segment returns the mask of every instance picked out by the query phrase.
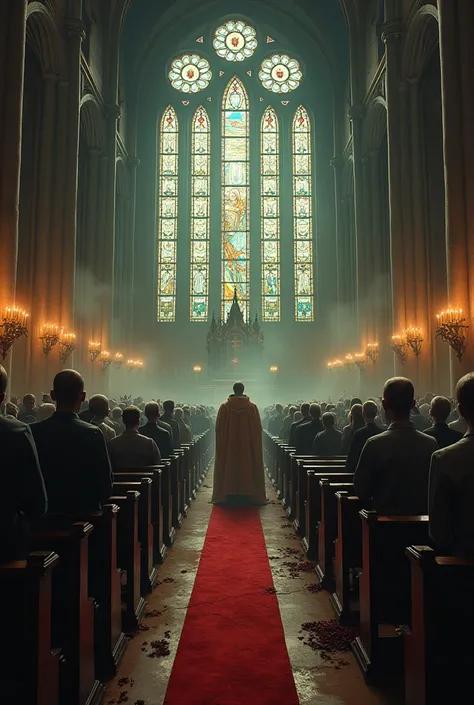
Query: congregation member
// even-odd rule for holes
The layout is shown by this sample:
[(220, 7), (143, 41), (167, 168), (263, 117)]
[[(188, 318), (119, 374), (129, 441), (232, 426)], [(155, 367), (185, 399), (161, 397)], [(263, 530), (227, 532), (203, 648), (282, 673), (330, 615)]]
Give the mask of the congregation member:
[(115, 470), (155, 465), (161, 463), (161, 456), (158, 447), (153, 439), (139, 433), (141, 413), (139, 408), (135, 406), (129, 406), (124, 409), (122, 413), (122, 417), (125, 428), (124, 432), (110, 441), (109, 450), (113, 469)]
[(7, 402), (5, 405), (5, 415), (8, 417), (16, 419), (18, 418), (19, 410), (19, 409), (15, 404), (11, 402)]
[(271, 416), (269, 422), (268, 429), (269, 433), (273, 436), (278, 436), (283, 423), (283, 408), (281, 404), (276, 404), (274, 412)]
[(341, 450), (344, 455), (348, 454), (352, 441), (355, 432), (360, 429), (363, 429), (365, 425), (362, 414), (362, 403), (357, 402), (351, 405), (351, 408), (349, 418), (350, 423), (344, 427), (342, 434)]
[(437, 451), (433, 455), (431, 461), (429, 485), (429, 516), (430, 536), (442, 553), (473, 559), (474, 555), (474, 387), (474, 373), (470, 373), (459, 380), (456, 390), (456, 397), (460, 416), (465, 420), (468, 429), (466, 435), (454, 444)]
[[(0, 446), (2, 461), (2, 496), (0, 518), (0, 563), (24, 559), (26, 555), (26, 544), (27, 520), (41, 518), (47, 510), (47, 498), (46, 491), (36, 449), (30, 427), (14, 418), (0, 416)], [(0, 405), (4, 401), (8, 383), (7, 371), (0, 364)]]
[(112, 439), (116, 437), (116, 431), (106, 422), (109, 416), (109, 401), (107, 397), (100, 394), (96, 394), (91, 397), (89, 403), (89, 410), (92, 415), (90, 423), (98, 427), (101, 431), (107, 443), (109, 443)]
[(175, 420), (177, 424), (181, 444), (191, 443), (193, 439), (192, 433), (190, 428), (185, 422), (184, 417), (184, 413), (182, 408), (179, 407), (175, 409), (174, 416)]
[(325, 412), (322, 417), (323, 430), (317, 434), (313, 441), (311, 451), (313, 455), (328, 456), (335, 456), (341, 454), (342, 438), (342, 432), (335, 427), (336, 419), (334, 412)]
[(428, 482), (431, 456), (438, 447), (435, 438), (418, 431), (410, 420), (410, 414), (415, 402), (413, 384), (409, 379), (397, 377), (388, 380), (384, 386), (382, 404), (390, 424), (387, 430), (367, 440), (360, 457), (354, 477), (354, 487), (357, 494), (361, 499), (373, 499), (373, 507), (378, 513), (386, 515), (421, 515), (427, 513)]
[(362, 405), (362, 416), (365, 426), (355, 431), (352, 440), (348, 454), (346, 464), (346, 468), (347, 472), (355, 472), (362, 451), (368, 439), (382, 432), (375, 422), (378, 412), (378, 408), (375, 402), (368, 400)]
[(36, 397), (32, 394), (26, 394), (23, 398), (22, 404), (22, 408), (18, 416), (18, 420), (24, 423), (31, 424), (36, 422), (37, 418)]
[(171, 433), (158, 425), (158, 421), (160, 417), (159, 403), (152, 401), (145, 404), (144, 412), (147, 419), (147, 423), (139, 428), (140, 434), (149, 438), (153, 439), (158, 447), (162, 459), (168, 459), (171, 457), (173, 450), (172, 446)]
[(54, 413), (56, 409), (55, 405), (51, 401), (51, 403), (47, 402), (43, 402), (38, 408), (37, 419), (38, 421), (42, 421), (51, 417)]
[(297, 455), (308, 455), (312, 453), (312, 448), (313, 442), (317, 434), (324, 430), (321, 420), (321, 409), (320, 404), (312, 403), (309, 410), (310, 420), (305, 423), (300, 424), (295, 431), (295, 449)]
[(426, 431), (431, 425), (427, 417), (423, 414), (419, 408), (415, 405), (412, 410), (411, 415), (411, 420), (417, 430), (422, 431)]
[(107, 423), (114, 429), (116, 436), (121, 434), (125, 429), (122, 419), (122, 410), (119, 406), (115, 406), (112, 410), (108, 419), (107, 418)]
[(163, 413), (161, 417), (161, 420), (169, 425), (171, 429), (171, 435), (173, 450), (179, 449), (181, 444), (180, 433), (179, 425), (174, 417), (175, 403), (173, 400), (167, 400), (163, 402)]
[(423, 432), (435, 438), (440, 449), (444, 448), (458, 442), (463, 437), (462, 433), (448, 426), (447, 420), (451, 412), (451, 402), (446, 397), (440, 396), (435, 396), (431, 402), (429, 412), (431, 420), (433, 425)]
[(301, 418), (296, 419), (296, 413), (293, 422), (290, 428), (289, 436), (288, 441), (290, 447), (295, 447), (295, 437), (296, 429), (302, 424), (310, 421), (311, 419), (309, 411), (310, 409), (310, 404), (306, 402), (301, 404), (300, 409)]
[(100, 429), (80, 419), (78, 413), (85, 396), (83, 378), (76, 370), (63, 370), (55, 376), (51, 396), (56, 405), (56, 411), (52, 416), (31, 426), (48, 495), (49, 511), (65, 513), (70, 512), (99, 510), (112, 494), (112, 478), (110, 462), (105, 439)]
[(456, 412), (457, 418), (448, 424), (450, 428), (459, 432), (463, 435), (468, 431), (468, 427), (465, 419)]
[(93, 413), (91, 411), (89, 407), (89, 401), (85, 399), (83, 403), (81, 404), (81, 408), (79, 414), (79, 418), (84, 421), (88, 423), (92, 421), (93, 417)]
[(282, 426), (280, 430), (279, 437), (283, 440), (288, 441), (291, 427), (293, 423), (294, 419), (294, 415), (297, 410), (297, 407), (293, 405), (289, 407), (287, 416), (284, 418)]

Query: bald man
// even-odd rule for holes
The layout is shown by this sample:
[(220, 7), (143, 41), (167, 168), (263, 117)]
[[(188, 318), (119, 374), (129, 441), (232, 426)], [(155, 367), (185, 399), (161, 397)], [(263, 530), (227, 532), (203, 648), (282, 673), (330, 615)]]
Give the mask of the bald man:
[(162, 459), (169, 459), (173, 451), (172, 444), (171, 433), (163, 428), (158, 424), (160, 417), (160, 410), (158, 402), (150, 401), (145, 406), (144, 412), (148, 422), (138, 429), (140, 434), (153, 439), (158, 447)]
[(447, 447), (456, 443), (463, 437), (462, 433), (448, 426), (447, 420), (451, 412), (451, 402), (446, 397), (440, 396), (435, 396), (432, 400), (430, 405), (429, 414), (433, 425), (423, 432), (431, 436), (437, 440), (437, 442), (440, 449)]
[(84, 381), (81, 375), (73, 370), (62, 370), (54, 379), (51, 396), (56, 405), (56, 411), (50, 418), (32, 425), (31, 428), (38, 452), (49, 500), (49, 512), (70, 512), (99, 510), (112, 494), (112, 477), (110, 461), (105, 438), (99, 428), (81, 420), (78, 413), (85, 398)]

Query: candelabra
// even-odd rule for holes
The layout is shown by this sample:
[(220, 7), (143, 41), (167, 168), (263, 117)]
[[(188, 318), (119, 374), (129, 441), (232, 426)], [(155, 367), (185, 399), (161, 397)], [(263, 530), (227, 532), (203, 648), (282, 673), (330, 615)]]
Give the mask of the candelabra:
[(124, 360), (123, 355), (122, 353), (118, 352), (117, 352), (114, 357), (114, 362), (116, 367), (119, 369), (121, 368)]
[(129, 371), (132, 371), (134, 368), (135, 370), (135, 360), (131, 359), (130, 359), (128, 360), (127, 361), (126, 366)]
[(402, 364), (405, 364), (407, 356), (407, 344), (406, 339), (404, 335), (397, 334), (392, 336), (392, 341), (391, 348), (397, 356)]
[(101, 342), (99, 342), (89, 341), (88, 348), (89, 356), (92, 363), (95, 362), (95, 361), (100, 354), (102, 349), (101, 346)]
[(75, 350), (77, 346), (76, 341), (76, 335), (73, 333), (61, 333), (59, 342), (60, 360), (62, 364), (65, 364), (70, 354)]
[(411, 327), (406, 330), (405, 335), (407, 344), (411, 349), (417, 358), (420, 355), (422, 346), (424, 339), (421, 329), (416, 327)]
[(368, 343), (367, 346), (366, 351), (366, 355), (372, 362), (374, 364), (377, 362), (379, 353), (379, 348), (378, 343)]
[(354, 365), (354, 358), (352, 354), (349, 354), (345, 356), (344, 364), (347, 369), (352, 369)]
[(144, 365), (143, 361), (139, 360), (135, 360), (135, 368), (139, 370), (142, 370), (144, 366)]
[(271, 367), (270, 365), (270, 372), (273, 373), (277, 373), (278, 371), (278, 367), (276, 365), (272, 365)]
[(43, 350), (44, 355), (47, 356), (50, 352), (54, 346), (58, 344), (60, 337), (60, 329), (58, 325), (52, 324), (46, 324), (41, 327), (39, 338), (42, 342)]
[(331, 361), (327, 363), (327, 367), (329, 371), (332, 371), (334, 369), (335, 365), (334, 366), (334, 361)]
[(358, 353), (354, 355), (354, 359), (355, 363), (361, 372), (365, 369), (366, 361), (366, 357), (364, 353)]
[(202, 369), (200, 365), (194, 365), (193, 368), (193, 372), (198, 373), (199, 373), (203, 370)]
[(17, 339), (23, 336), (27, 336), (28, 313), (23, 310), (16, 307), (12, 307), (8, 306), (3, 308), (1, 316), (2, 316), (0, 327), (0, 347), (3, 359), (5, 359), (10, 348)]
[(436, 336), (447, 342), (454, 351), (458, 359), (461, 361), (466, 345), (466, 336), (469, 326), (466, 322), (462, 309), (448, 309), (437, 314), (437, 325)]
[(109, 367), (112, 363), (113, 360), (111, 359), (109, 351), (102, 351), (99, 356), (99, 362), (101, 371), (105, 373), (105, 372)]

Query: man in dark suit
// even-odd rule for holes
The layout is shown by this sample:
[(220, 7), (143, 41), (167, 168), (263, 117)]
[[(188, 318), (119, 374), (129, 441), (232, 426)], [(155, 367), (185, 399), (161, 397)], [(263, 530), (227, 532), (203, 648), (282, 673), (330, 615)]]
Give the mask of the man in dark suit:
[(365, 423), (364, 427), (354, 432), (346, 463), (346, 470), (349, 472), (355, 472), (361, 454), (367, 440), (383, 431), (375, 424), (375, 419), (378, 413), (378, 408), (374, 401), (369, 400), (364, 403), (362, 409), (362, 416)]
[(147, 423), (139, 428), (139, 433), (153, 439), (158, 447), (162, 459), (169, 459), (173, 451), (171, 437), (171, 433), (158, 425), (158, 421), (160, 416), (160, 411), (158, 403), (153, 401), (147, 403), (145, 406), (145, 415), (147, 419)]
[(78, 416), (78, 412), (85, 397), (83, 377), (75, 370), (62, 370), (54, 379), (51, 395), (56, 404), (56, 411), (52, 417), (31, 426), (36, 444), (49, 499), (49, 508), (51, 512), (70, 512), (99, 510), (112, 494), (112, 477), (110, 461), (105, 438), (99, 428), (81, 420)]
[(177, 422), (174, 418), (174, 413), (175, 405), (174, 401), (170, 400), (166, 400), (163, 404), (163, 410), (164, 412), (161, 417), (161, 421), (166, 423), (170, 426), (172, 439), (173, 450), (180, 449), (180, 433), (179, 426)]
[(314, 439), (311, 450), (312, 454), (322, 456), (333, 456), (341, 454), (342, 434), (335, 426), (336, 418), (333, 412), (325, 412), (322, 417), (322, 421), (323, 429)]
[(316, 435), (324, 430), (321, 420), (321, 408), (319, 404), (312, 403), (310, 406), (309, 412), (310, 416), (310, 420), (300, 425), (295, 432), (295, 447), (297, 455), (309, 455), (312, 451), (312, 445)]
[(447, 447), (456, 443), (463, 437), (462, 433), (448, 426), (447, 420), (451, 412), (451, 402), (445, 397), (441, 396), (437, 396), (432, 399), (430, 407), (430, 417), (433, 423), (431, 427), (423, 432), (435, 438), (440, 449)]
[[(37, 454), (30, 427), (15, 419), (0, 416), (0, 447), (2, 472), (1, 477), (0, 546), (0, 562), (23, 559), (26, 553), (25, 540), (25, 520), (39, 518), (44, 515), (47, 509), (47, 496)], [(4, 402), (8, 380), (6, 370), (0, 364), (0, 405)]]
[(309, 411), (310, 411), (310, 403), (302, 403), (300, 407), (300, 411), (302, 415), (301, 419), (293, 422), (290, 428), (289, 439), (289, 447), (295, 447), (295, 439), (296, 429), (301, 425), (310, 421), (311, 419)]

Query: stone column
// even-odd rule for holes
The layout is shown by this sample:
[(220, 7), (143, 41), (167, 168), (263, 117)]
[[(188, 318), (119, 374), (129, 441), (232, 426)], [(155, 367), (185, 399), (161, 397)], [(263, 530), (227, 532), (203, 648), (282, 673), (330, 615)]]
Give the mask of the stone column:
[[(469, 0), (439, 0), (440, 31), (445, 169), (447, 212), (446, 234), (447, 244), (447, 268), (449, 300), (447, 304), (462, 308), (472, 329), (474, 310), (474, 279), (472, 275), (474, 268), (474, 203), (472, 189), (474, 181), (474, 133), (473, 129), (474, 103), (474, 45), (472, 41), (472, 29), (474, 25), (474, 4)], [(461, 364), (451, 355), (451, 387), (462, 374), (474, 369), (474, 347), (471, 342), (466, 350)]]
[(364, 311), (361, 305), (361, 300), (364, 277), (364, 263), (363, 259), (364, 241), (364, 219), (362, 175), (361, 151), (362, 147), (362, 120), (364, 113), (364, 108), (359, 105), (352, 105), (348, 114), (352, 124), (353, 143), (354, 193), (355, 229), (356, 251), (356, 268), (357, 272), (356, 279), (357, 311), (357, 317), (359, 332), (361, 335), (364, 316)]
[(134, 260), (135, 254), (135, 234), (136, 202), (137, 169), (140, 164), (140, 160), (136, 157), (128, 157), (127, 164), (129, 168), (131, 189), (131, 201), (129, 211), (129, 230), (127, 233), (128, 241), (127, 239), (128, 248), (127, 252), (129, 271), (129, 284), (130, 288), (129, 297), (130, 301), (128, 317), (128, 323), (124, 343), (130, 344), (133, 340), (134, 318), (134, 308), (133, 301), (135, 294), (134, 286), (135, 284), (134, 276), (135, 268)]
[(26, 33), (26, 12), (27, 0), (4, 0), (2, 7), (2, 20), (0, 24), (0, 152), (2, 156), (0, 164), (0, 240), (1, 246), (0, 269), (0, 307), (13, 301), (15, 296), (18, 242), (19, 187), (20, 181), (21, 147), (21, 133), (23, 102), (23, 88)]

